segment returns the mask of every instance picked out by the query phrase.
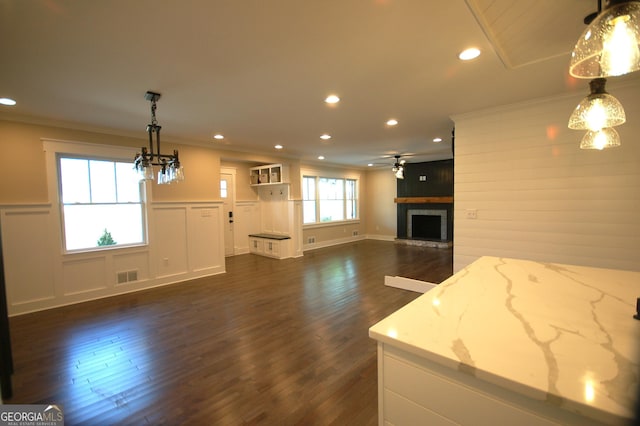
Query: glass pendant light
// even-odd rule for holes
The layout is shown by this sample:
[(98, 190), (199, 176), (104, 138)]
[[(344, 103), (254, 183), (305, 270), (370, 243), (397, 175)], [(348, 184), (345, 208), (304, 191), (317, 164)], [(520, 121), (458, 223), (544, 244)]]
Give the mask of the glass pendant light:
[(581, 101), (571, 114), (568, 125), (570, 129), (597, 131), (604, 128), (617, 126), (623, 124), (626, 120), (624, 109), (617, 99), (605, 91), (606, 78), (598, 78), (590, 81), (590, 87), (591, 93)]
[(604, 128), (597, 131), (588, 131), (583, 138), (580, 144), (580, 149), (595, 149), (600, 150), (620, 146), (621, 144), (619, 135), (615, 129), (611, 128)]
[(573, 77), (582, 78), (609, 77), (623, 75), (640, 69), (640, 1), (610, 0), (607, 8), (594, 19), (583, 33), (575, 46), (571, 56), (570, 73)]

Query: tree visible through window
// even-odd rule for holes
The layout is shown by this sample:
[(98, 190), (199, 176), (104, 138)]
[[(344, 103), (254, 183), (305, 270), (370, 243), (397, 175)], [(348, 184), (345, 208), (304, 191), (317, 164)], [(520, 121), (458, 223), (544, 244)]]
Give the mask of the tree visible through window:
[(331, 178), (312, 176), (303, 176), (303, 223), (306, 224), (331, 222), (357, 219), (357, 196), (356, 179)]
[(67, 251), (82, 250), (105, 246), (110, 247), (145, 243), (144, 208), (139, 177), (133, 169), (131, 163), (106, 160), (60, 156), (59, 161), (60, 191), (61, 196), (65, 246)]

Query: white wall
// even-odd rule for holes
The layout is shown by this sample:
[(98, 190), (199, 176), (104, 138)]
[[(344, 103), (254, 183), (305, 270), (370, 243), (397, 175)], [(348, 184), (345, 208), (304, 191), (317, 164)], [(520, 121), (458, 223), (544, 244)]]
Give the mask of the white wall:
[[(223, 235), (222, 230), (223, 211), (222, 203), (156, 203), (149, 206), (149, 244), (145, 246), (104, 250), (73, 254), (62, 254), (57, 209), (50, 205), (0, 206), (0, 222), (2, 226), (4, 262), (9, 314), (14, 315), (125, 293), (195, 278), (225, 272)], [(137, 275), (137, 280), (118, 284), (117, 273), (135, 271)]]
[[(568, 117), (583, 96), (559, 97), (455, 116), (456, 137), (455, 150), (454, 273), (483, 255), (500, 256), (619, 269), (640, 270), (640, 81), (617, 84), (609, 80), (607, 90), (620, 100), (626, 111), (627, 123), (617, 128), (622, 141), (622, 147), (600, 151), (578, 149), (583, 132), (567, 129)], [(477, 209), (477, 219), (467, 218), (467, 211)], [(585, 96), (589, 90), (585, 81)]]
[(365, 201), (366, 215), (366, 233), (368, 238), (386, 240), (394, 240), (397, 235), (397, 204), (393, 201), (397, 194), (397, 181), (389, 166), (379, 169), (367, 170), (366, 174), (367, 182), (367, 189), (363, 196)]
[[(60, 211), (58, 204), (55, 152), (75, 152), (76, 144), (48, 140), (45, 145), (50, 198), (53, 202), (45, 204), (0, 205), (0, 217), (9, 315), (15, 315), (85, 301), (225, 272), (223, 221), (223, 205), (221, 201), (174, 202), (147, 202), (148, 244), (135, 247), (124, 247), (78, 253), (63, 253)], [(100, 145), (85, 145), (81, 150), (89, 150), (95, 155), (99, 152), (106, 158), (120, 158), (123, 148)], [(138, 278), (118, 283), (118, 273), (133, 271)]]

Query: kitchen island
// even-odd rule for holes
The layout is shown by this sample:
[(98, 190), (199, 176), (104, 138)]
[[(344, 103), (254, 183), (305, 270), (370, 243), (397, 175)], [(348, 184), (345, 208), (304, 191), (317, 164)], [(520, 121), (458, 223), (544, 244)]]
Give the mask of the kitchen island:
[(634, 319), (636, 300), (640, 295), (640, 272), (613, 270), (492, 257), (483, 257), (369, 329), (369, 336), (378, 341), (378, 386), (379, 424), (440, 425), (465, 424), (476, 425), (628, 424), (635, 416), (639, 378), (640, 321)]

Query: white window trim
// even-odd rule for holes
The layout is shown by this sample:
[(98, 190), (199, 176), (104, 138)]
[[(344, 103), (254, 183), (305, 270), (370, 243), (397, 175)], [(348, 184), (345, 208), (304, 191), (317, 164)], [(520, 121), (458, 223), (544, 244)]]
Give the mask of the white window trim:
[(345, 225), (350, 224), (356, 224), (360, 222), (360, 206), (361, 174), (350, 172), (327, 171), (318, 169), (301, 169), (300, 174), (300, 188), (304, 188), (304, 177), (311, 177), (333, 179), (355, 180), (356, 184), (356, 193), (357, 197), (356, 202), (356, 218), (352, 219), (347, 219), (336, 221), (325, 222), (303, 223), (302, 225), (303, 229), (319, 228)]
[(303, 224), (303, 229), (311, 229), (316, 228), (333, 227), (347, 225), (359, 224), (361, 219), (357, 218), (358, 219), (343, 220), (339, 221), (321, 222)]
[(64, 243), (64, 226), (62, 214), (62, 203), (59, 190), (58, 155), (67, 155), (85, 157), (105, 158), (117, 161), (131, 161), (133, 168), (133, 160), (139, 149), (134, 148), (90, 143), (42, 138), (43, 148), (45, 155), (48, 195), (49, 201), (54, 207), (52, 212), (57, 224), (56, 229), (58, 244), (63, 255), (83, 254), (108, 250), (120, 250), (148, 246), (148, 205), (150, 200), (146, 197), (149, 192), (148, 184), (144, 185), (142, 197), (143, 213), (145, 220), (143, 225), (144, 243), (121, 245), (113, 247), (104, 247), (75, 250), (67, 250)]

